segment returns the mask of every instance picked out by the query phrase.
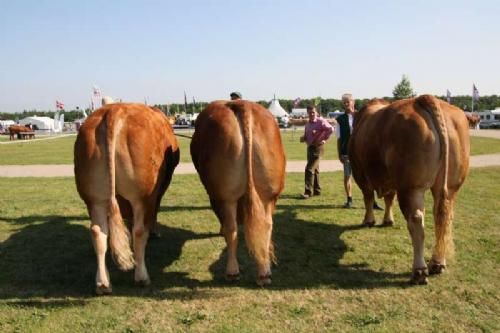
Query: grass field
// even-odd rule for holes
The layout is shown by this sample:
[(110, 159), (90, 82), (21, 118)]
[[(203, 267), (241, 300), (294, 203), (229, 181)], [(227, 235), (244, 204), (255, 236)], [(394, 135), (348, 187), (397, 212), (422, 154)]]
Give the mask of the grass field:
[[(209, 208), (208, 199), (196, 175), (176, 176), (162, 203), (160, 215), (162, 238), (149, 242), (146, 258), (153, 285), (144, 288), (133, 285), (133, 272), (119, 272), (109, 259), (109, 265), (114, 294), (108, 297), (94, 297), (95, 259), (88, 230), (89, 220), (83, 202), (78, 198), (72, 178), (30, 179), (0, 178), (0, 332), (303, 332), (499, 332), (500, 295), (498, 284), (500, 272), (498, 199), (500, 195), (500, 168), (472, 169), (459, 197), (455, 212), (455, 231), (456, 257), (443, 275), (431, 278), (428, 286), (410, 286), (407, 282), (410, 276), (412, 251), (406, 226), (398, 209), (394, 228), (359, 228), (363, 213), (357, 188), (354, 194), (356, 210), (339, 209), (344, 200), (340, 173), (322, 173), (323, 195), (306, 201), (296, 199), (303, 188), (303, 174), (288, 174), (284, 193), (278, 202), (273, 233), (279, 265), (273, 269), (273, 285), (265, 290), (254, 285), (254, 267), (241, 241), (240, 258), (242, 277), (240, 283), (228, 284), (222, 279), (226, 254), (216, 218)], [(432, 210), (427, 197), (426, 257), (429, 257), (433, 237)], [(377, 212), (378, 223), (383, 214)]]
[[(76, 136), (71, 136), (51, 140), (41, 141), (20, 141), (13, 144), (6, 144), (0, 145), (0, 165), (22, 165), (45, 164), (73, 164), (73, 147)], [(288, 160), (306, 160), (306, 146), (299, 142), (299, 138), (302, 134), (302, 130), (288, 129), (282, 132), (282, 138)], [(496, 139), (479, 137), (471, 137), (471, 149), (472, 155), (500, 153), (500, 140)], [(181, 162), (191, 162), (189, 149), (190, 139), (182, 137), (178, 137), (181, 153)], [(337, 159), (336, 141), (333, 137), (327, 144), (323, 160)], [(187, 135), (192, 135), (192, 131), (184, 133)]]

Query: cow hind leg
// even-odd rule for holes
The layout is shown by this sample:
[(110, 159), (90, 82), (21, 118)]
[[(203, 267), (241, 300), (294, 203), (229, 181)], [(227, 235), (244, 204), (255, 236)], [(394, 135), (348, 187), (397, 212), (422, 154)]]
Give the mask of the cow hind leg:
[(101, 295), (106, 294), (110, 294), (112, 291), (109, 274), (106, 264), (106, 257), (108, 234), (109, 232), (107, 218), (107, 203), (105, 202), (99, 204), (92, 204), (89, 208), (89, 212), (91, 219), (91, 235), (92, 241), (96, 255), (97, 262), (96, 285), (96, 294)]
[(230, 282), (239, 280), (240, 276), (239, 265), (237, 257), (238, 236), (237, 219), (237, 201), (219, 201), (211, 200), (211, 205), (221, 224), (221, 233), (225, 239), (227, 247), (227, 260), (225, 272), (225, 279)]
[(418, 190), (412, 190), (398, 194), (401, 209), (407, 221), (407, 226), (411, 237), (413, 248), (413, 275), (410, 282), (414, 284), (428, 284), (427, 277), (428, 276), (427, 267), (424, 257), (424, 191)]
[(383, 221), (383, 226), (393, 226), (394, 224), (394, 220), (392, 207), (394, 202), (395, 192), (391, 192), (385, 195), (384, 194), (385, 209)]
[(149, 233), (149, 226), (145, 224), (145, 219), (147, 212), (147, 206), (141, 202), (133, 203), (133, 223), (132, 230), (133, 238), (134, 258), (136, 265), (134, 275), (134, 279), (136, 283), (146, 286), (150, 284), (150, 280), (145, 263), (145, 251)]

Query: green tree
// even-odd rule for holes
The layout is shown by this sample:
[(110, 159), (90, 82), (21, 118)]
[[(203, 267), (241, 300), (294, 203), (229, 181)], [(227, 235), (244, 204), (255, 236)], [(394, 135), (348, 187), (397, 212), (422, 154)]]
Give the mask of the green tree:
[(407, 76), (403, 75), (401, 80), (395, 87), (393, 91), (393, 95), (396, 100), (408, 98), (412, 97), (416, 95), (412, 88), (409, 80)]

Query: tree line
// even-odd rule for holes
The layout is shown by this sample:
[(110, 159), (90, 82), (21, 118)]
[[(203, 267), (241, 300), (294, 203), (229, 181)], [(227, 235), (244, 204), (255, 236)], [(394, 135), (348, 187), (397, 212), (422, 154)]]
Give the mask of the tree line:
[[(305, 108), (309, 105), (314, 105), (320, 114), (325, 116), (330, 112), (338, 110), (342, 110), (342, 104), (340, 99), (315, 97), (307, 99), (300, 99), (294, 107), (295, 101), (290, 99), (278, 99), (281, 106), (289, 113), (293, 108)], [(207, 101), (187, 104), (183, 103), (161, 104), (152, 105), (169, 116), (173, 116), (185, 113), (199, 113), (208, 105)], [(384, 97), (382, 98), (391, 101), (416, 96), (416, 95), (407, 76), (403, 75), (401, 80), (394, 88), (392, 97)], [(25, 110), (21, 113), (12, 113), (0, 112), (0, 119), (18, 120), (27, 117), (36, 115), (54, 118), (56, 111)], [(492, 110), (500, 106), (500, 95), (480, 96), (479, 100), (474, 102), (474, 111)], [(465, 111), (471, 111), (472, 105), (472, 96), (468, 95), (451, 96), (451, 104), (455, 105)], [(83, 117), (82, 110), (64, 110), (65, 122), (72, 122)], [(359, 110), (369, 99), (355, 99), (355, 107)], [(267, 108), (272, 102), (261, 100), (256, 102)], [(445, 95), (436, 97), (446, 101), (447, 97)], [(87, 114), (91, 113), (91, 109), (85, 109)]]

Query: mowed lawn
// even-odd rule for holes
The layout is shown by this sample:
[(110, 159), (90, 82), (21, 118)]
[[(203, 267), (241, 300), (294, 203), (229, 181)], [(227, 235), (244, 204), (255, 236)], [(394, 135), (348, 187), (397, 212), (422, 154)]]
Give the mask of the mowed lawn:
[[(306, 201), (297, 199), (303, 187), (303, 174), (287, 174), (285, 191), (278, 202), (275, 218), (273, 238), (279, 263), (273, 270), (273, 285), (264, 289), (256, 287), (254, 280), (255, 269), (241, 238), (239, 255), (242, 272), (241, 281), (232, 284), (224, 282), (223, 275), (226, 256), (224, 240), (218, 235), (219, 225), (209, 206), (208, 199), (196, 175), (176, 176), (162, 203), (159, 216), (162, 238), (149, 242), (146, 256), (152, 284), (146, 288), (133, 285), (133, 272), (121, 272), (108, 260), (114, 291), (112, 296), (94, 297), (95, 258), (89, 235), (89, 219), (83, 203), (79, 198), (72, 178), (0, 178), (0, 332), (336, 332), (499, 332), (500, 295), (498, 280), (500, 273), (500, 216), (498, 212), (500, 192), (500, 168), (478, 168), (471, 171), (456, 204), (454, 234), (457, 254), (443, 275), (430, 278), (428, 286), (410, 286), (408, 282), (411, 272), (412, 250), (406, 226), (398, 209), (394, 228), (359, 228), (363, 215), (360, 192), (355, 190), (355, 210), (340, 209), (344, 199), (340, 172), (322, 174), (323, 195)], [(426, 205), (426, 259), (430, 256), (433, 237), (432, 206), (428, 195)], [(377, 212), (378, 223), (383, 214)]]
[[(30, 140), (19, 141), (13, 144), (0, 144), (0, 165), (22, 165), (45, 164), (73, 164), (73, 146), (77, 135), (42, 141), (28, 141)], [(305, 144), (299, 142), (299, 138), (303, 133), (303, 129), (287, 129), (282, 131), (282, 139), (288, 160), (306, 160), (306, 148)], [(471, 137), (471, 154), (474, 155), (500, 153), (500, 139), (477, 137)], [(189, 149), (190, 139), (178, 136), (178, 139), (181, 152), (181, 162), (191, 162), (191, 158)], [(328, 141), (323, 159), (328, 160), (337, 159), (336, 139), (333, 138)], [(194, 130), (189, 130), (181, 133), (183, 135), (191, 136)]]

